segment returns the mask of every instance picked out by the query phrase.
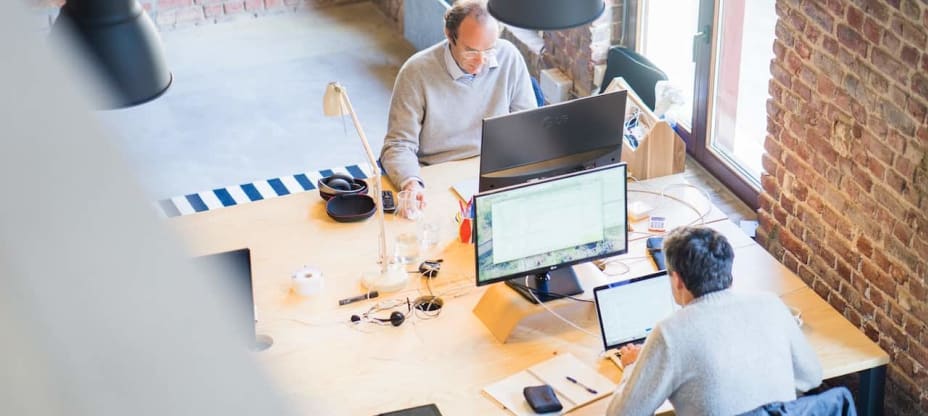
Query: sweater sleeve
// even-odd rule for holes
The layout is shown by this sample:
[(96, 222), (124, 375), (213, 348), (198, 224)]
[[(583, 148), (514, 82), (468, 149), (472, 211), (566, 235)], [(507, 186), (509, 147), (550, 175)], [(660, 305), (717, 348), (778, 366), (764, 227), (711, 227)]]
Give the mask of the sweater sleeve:
[(635, 363), (625, 369), (619, 386), (614, 394), (606, 414), (610, 416), (630, 416), (639, 415), (646, 416), (653, 415), (656, 410), (672, 393), (675, 378), (673, 365), (666, 341), (659, 325), (649, 335)]
[(383, 168), (394, 185), (398, 187), (411, 178), (420, 176), (420, 168), (417, 154), (419, 147), (419, 137), (425, 113), (425, 107), (424, 96), (421, 85), (410, 72), (409, 68), (404, 67), (399, 71), (394, 87), (389, 111), (387, 131), (380, 157)]

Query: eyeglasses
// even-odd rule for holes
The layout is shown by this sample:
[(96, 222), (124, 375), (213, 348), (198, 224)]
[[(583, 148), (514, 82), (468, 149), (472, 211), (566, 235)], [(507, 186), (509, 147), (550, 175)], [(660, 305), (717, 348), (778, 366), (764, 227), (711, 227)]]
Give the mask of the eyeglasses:
[(473, 50), (469, 50), (462, 52), (462, 58), (470, 60), (476, 59), (480, 56), (487, 59), (497, 56), (497, 51), (496, 47), (493, 47), (482, 51)]

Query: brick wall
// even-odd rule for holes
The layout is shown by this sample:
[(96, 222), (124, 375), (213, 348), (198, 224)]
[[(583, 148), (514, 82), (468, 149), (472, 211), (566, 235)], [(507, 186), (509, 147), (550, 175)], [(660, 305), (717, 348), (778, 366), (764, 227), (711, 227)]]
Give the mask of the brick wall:
[[(252, 18), (269, 14), (290, 12), (309, 7), (325, 7), (339, 4), (356, 3), (365, 0), (139, 0), (161, 31), (200, 25), (218, 23), (243, 18)], [(47, 30), (57, 17), (58, 10), (65, 0), (25, 0), (32, 6), (40, 20), (41, 29)], [(382, 2), (391, 0), (378, 0)]]
[(928, 220), (928, 55), (928, 3), (912, 0), (776, 0), (777, 21), (768, 104), (768, 132), (763, 163), (759, 240), (767, 249), (891, 355), (887, 393), (887, 415), (928, 414)]
[(571, 95), (580, 97), (590, 95), (594, 88), (594, 67), (598, 64), (605, 64), (608, 48), (619, 42), (623, 28), (622, 19), (622, 0), (606, 0), (606, 10), (597, 20), (590, 24), (567, 30), (543, 32), (544, 54), (543, 59), (547, 67), (557, 67), (574, 81)]

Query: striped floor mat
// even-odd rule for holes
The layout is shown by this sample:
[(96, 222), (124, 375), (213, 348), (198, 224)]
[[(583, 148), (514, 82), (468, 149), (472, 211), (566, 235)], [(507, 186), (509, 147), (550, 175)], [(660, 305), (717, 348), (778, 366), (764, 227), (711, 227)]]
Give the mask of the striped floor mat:
[(330, 176), (336, 173), (342, 173), (349, 174), (356, 178), (368, 178), (371, 174), (368, 164), (361, 164), (310, 172), (302, 173), (233, 186), (179, 196), (158, 201), (158, 207), (166, 217), (175, 217), (213, 210), (221, 208), (239, 205), (261, 200), (275, 198), (301, 192), (315, 190), (317, 182), (320, 178)]

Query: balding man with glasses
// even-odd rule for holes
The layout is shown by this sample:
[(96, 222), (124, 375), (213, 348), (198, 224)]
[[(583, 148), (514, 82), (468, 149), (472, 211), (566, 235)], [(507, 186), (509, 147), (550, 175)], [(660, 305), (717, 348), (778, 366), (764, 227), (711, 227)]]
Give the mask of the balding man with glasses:
[(388, 121), (388, 129), (381, 154), (381, 162), (388, 176), (397, 188), (413, 192), (424, 208), (425, 202), (422, 191), (425, 184), (420, 176), (420, 165), (428, 165), (480, 155), (482, 119), (538, 106), (524, 59), (516, 48), (506, 40), (499, 39), (501, 25), (487, 12), (484, 1), (464, 0), (457, 3), (445, 13), (445, 40), (417, 53), (408, 59), (398, 73), (393, 92)]

